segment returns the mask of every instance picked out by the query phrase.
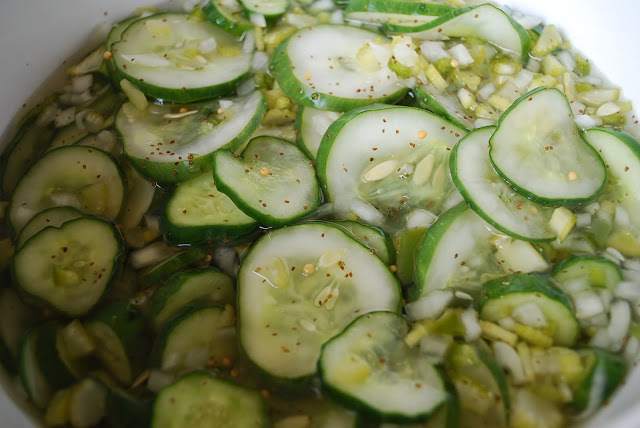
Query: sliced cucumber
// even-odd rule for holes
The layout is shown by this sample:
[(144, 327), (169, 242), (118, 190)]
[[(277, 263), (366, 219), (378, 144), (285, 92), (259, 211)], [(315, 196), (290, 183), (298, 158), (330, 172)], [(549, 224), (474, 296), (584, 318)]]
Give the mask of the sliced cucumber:
[(318, 363), (318, 371), (329, 393), (346, 405), (378, 419), (397, 422), (412, 422), (427, 419), (446, 403), (447, 397), (444, 384), (437, 371), (424, 357), (418, 348), (410, 348), (404, 341), (410, 328), (407, 319), (393, 312), (373, 312), (361, 316), (355, 320), (340, 334), (323, 345)]
[(190, 244), (195, 245), (209, 243), (213, 243), (221, 245), (235, 245), (245, 243), (255, 235), (258, 229), (258, 223), (238, 208), (228, 196), (218, 190), (213, 180), (212, 174), (204, 174), (179, 184), (171, 196), (163, 213), (161, 226), (166, 240), (172, 244)]
[(137, 428), (150, 426), (151, 412), (151, 401), (147, 398), (141, 398), (122, 390), (114, 389), (110, 389), (107, 399), (106, 426), (110, 428)]
[(33, 217), (32, 217), (22, 230), (19, 235), (16, 242), (16, 249), (21, 248), (28, 239), (35, 235), (43, 229), (50, 226), (52, 227), (59, 228), (63, 223), (85, 216), (82, 212), (74, 208), (66, 206), (47, 208)]
[(247, 14), (256, 14), (264, 16), (266, 18), (276, 18), (284, 14), (288, 9), (290, 5), (290, 0), (239, 0)]
[(366, 224), (355, 221), (343, 220), (345, 221), (332, 221), (330, 222), (348, 233), (378, 256), (389, 266), (395, 262), (395, 250), (391, 236), (383, 230)]
[(452, 37), (481, 39), (495, 45), (503, 50), (518, 55), (526, 63), (531, 42), (530, 36), (526, 30), (505, 12), (490, 4), (482, 4), (455, 9), (423, 25), (408, 25), (403, 27), (396, 25), (391, 26), (383, 25), (383, 30), (391, 32), (409, 32), (413, 38), (432, 40), (441, 40)]
[(38, 313), (22, 302), (17, 293), (13, 288), (5, 287), (0, 292), (0, 361), (7, 370), (11, 372), (17, 371), (22, 338), (27, 330), (38, 320)]
[(124, 197), (124, 186), (119, 168), (111, 157), (98, 149), (76, 146), (69, 146), (50, 151), (33, 164), (17, 185), (12, 198), (9, 213), (9, 217), (15, 232), (19, 233), (29, 220), (38, 213), (48, 208), (58, 206), (71, 206), (83, 212), (111, 219), (116, 219), (122, 205)]
[(574, 313), (573, 307), (567, 295), (542, 276), (537, 274), (513, 274), (487, 281), (482, 287), (482, 299), (479, 303), (480, 317), (487, 320), (496, 322), (507, 317), (512, 317), (516, 311), (524, 312), (527, 305), (526, 311), (531, 313), (530, 306), (534, 304), (537, 308), (536, 313), (541, 313), (542, 317), (536, 314), (535, 323), (542, 332), (553, 338), (553, 345), (572, 347), (576, 342), (580, 333), (580, 327)]
[(234, 358), (236, 352), (235, 319), (234, 312), (231, 306), (224, 307), (212, 305), (200, 305), (192, 307), (188, 307), (163, 325), (155, 340), (150, 358), (152, 367), (157, 367), (164, 371), (179, 373), (196, 369), (203, 369), (213, 361), (219, 362), (226, 358)]
[(88, 136), (89, 134), (88, 130), (79, 128), (75, 122), (58, 130), (53, 137), (50, 142), (49, 149), (53, 149), (66, 146), (72, 145), (77, 143)]
[(608, 187), (599, 201), (613, 201), (617, 202), (615, 220), (627, 217), (628, 221), (615, 221), (611, 232), (605, 239), (606, 245), (614, 248), (629, 257), (640, 257), (640, 203), (640, 190), (637, 184), (640, 180), (640, 143), (628, 134), (612, 129), (594, 129), (585, 131), (585, 139), (598, 153), (603, 159), (606, 165)]
[(536, 242), (552, 241), (557, 234), (547, 226), (554, 210), (537, 204), (515, 192), (492, 168), (489, 156), (489, 141), (495, 129), (494, 127), (485, 127), (477, 130), (463, 138), (453, 150), (450, 159), (450, 169), (453, 181), (469, 206), (486, 221), (497, 229), (518, 239)]
[(494, 235), (484, 220), (464, 204), (460, 204), (444, 213), (428, 230), (416, 251), (415, 260), (414, 285), (410, 291), (410, 300), (416, 300), (433, 290), (447, 288), (458, 289), (478, 297), (481, 285), (489, 279), (504, 275), (504, 271), (494, 256), (494, 249), (489, 242)]
[(345, 326), (359, 315), (376, 310), (398, 310), (401, 298), (397, 281), (384, 263), (368, 249), (337, 228), (324, 223), (308, 223), (274, 230), (258, 240), (242, 261), (238, 274), (238, 310), (240, 343), (250, 360), (267, 374), (273, 377), (293, 380), (314, 375), (321, 345), (341, 331)]
[(155, 292), (149, 302), (148, 312), (156, 331), (171, 318), (187, 306), (196, 302), (207, 302), (220, 305), (235, 305), (235, 285), (233, 279), (228, 275), (214, 268), (207, 267), (199, 269), (182, 271), (174, 275), (162, 286)]
[(349, 21), (354, 21), (385, 24), (389, 26), (397, 25), (401, 26), (422, 25), (432, 21), (437, 17), (449, 12), (454, 9), (448, 5), (399, 0), (351, 0), (345, 10), (345, 19)]
[(68, 400), (69, 423), (74, 428), (87, 428), (95, 426), (105, 417), (108, 392), (107, 388), (98, 380), (92, 377), (86, 377), (71, 387)]
[(439, 91), (432, 85), (428, 83), (426, 84), (417, 86), (412, 91), (418, 106), (433, 112), (460, 127), (469, 130), (475, 129), (474, 122), (470, 116), (465, 114), (465, 110), (462, 106), (457, 96), (446, 91)]
[(594, 287), (608, 288), (614, 290), (618, 283), (623, 280), (622, 274), (619, 267), (613, 262), (606, 258), (584, 255), (572, 255), (565, 259), (554, 268), (553, 275), (553, 279), (563, 284), (567, 284), (574, 281), (585, 281), (590, 285)]
[(285, 225), (311, 214), (321, 204), (321, 191), (312, 162), (297, 146), (279, 138), (265, 136), (252, 139), (239, 157), (229, 150), (220, 150), (213, 156), (213, 175), (218, 189), (225, 194), (243, 211), (264, 225), (273, 226)]
[(572, 404), (580, 412), (582, 417), (587, 417), (601, 407), (611, 396), (615, 390), (623, 381), (627, 372), (627, 365), (623, 357), (595, 348), (591, 348), (581, 351), (582, 357), (585, 362), (587, 367), (582, 380), (574, 390), (573, 400)]
[(312, 107), (303, 106), (299, 109), (296, 121), (297, 139), (298, 145), (310, 158), (315, 159), (317, 155), (317, 152), (323, 137), (328, 127), (341, 116), (341, 113), (316, 109)]
[(130, 24), (122, 33), (121, 40), (112, 45), (113, 61), (119, 75), (128, 80), (142, 90), (146, 95), (172, 102), (184, 103), (232, 94), (236, 88), (248, 75), (253, 54), (244, 50), (241, 41), (209, 22), (190, 18), (188, 14), (172, 13), (163, 13), (139, 19)]
[(126, 160), (122, 160), (120, 164), (125, 176), (127, 188), (127, 192), (122, 209), (117, 220), (122, 230), (132, 229), (140, 224), (146, 212), (148, 212), (154, 198), (156, 188), (155, 184), (149, 181), (143, 176)]
[(235, 0), (211, 0), (204, 6), (203, 10), (209, 21), (215, 24), (230, 34), (240, 37), (245, 33), (254, 28), (253, 24), (245, 15), (241, 4)]
[(322, 110), (345, 111), (358, 107), (375, 103), (394, 103), (406, 94), (407, 88), (399, 84), (398, 76), (386, 66), (377, 71), (370, 71), (359, 65), (355, 59), (359, 50), (372, 41), (380, 38), (379, 34), (362, 29), (341, 25), (320, 25), (301, 29), (278, 46), (271, 59), (270, 70), (284, 92), (293, 100), (303, 105), (317, 108)]
[(208, 254), (207, 249), (202, 247), (193, 247), (181, 250), (178, 250), (150, 266), (143, 269), (138, 273), (138, 284), (143, 288), (157, 286), (163, 283), (172, 275), (194, 264), (203, 260)]
[(146, 366), (148, 354), (150, 349), (150, 333), (146, 322), (141, 313), (127, 302), (117, 302), (102, 310), (86, 323), (86, 329), (96, 343), (95, 353), (105, 369), (118, 381), (125, 386), (129, 386)]
[(422, 226), (400, 231), (394, 235), (393, 239), (396, 255), (396, 262), (397, 270), (396, 274), (403, 286), (407, 286), (413, 283), (414, 279), (414, 272), (415, 268), (414, 257), (416, 250), (428, 229), (426, 226)]
[(110, 223), (91, 217), (83, 217), (63, 223), (59, 228), (49, 227), (42, 230), (23, 245), (14, 255), (12, 266), (15, 281), (22, 295), (37, 304), (51, 307), (58, 311), (71, 316), (84, 315), (100, 301), (114, 274), (123, 251), (122, 239), (117, 231)]
[(25, 335), (22, 342), (20, 350), (19, 371), (20, 380), (29, 398), (37, 408), (42, 409), (46, 408), (54, 392), (45, 375), (40, 367), (36, 354), (37, 330), (32, 328)]
[(0, 158), (0, 167), (2, 171), (1, 180), (1, 187), (3, 198), (9, 198), (20, 179), (27, 170), (45, 150), (52, 138), (54, 133), (52, 129), (38, 126), (34, 120), (23, 125), (11, 142), (7, 146)]
[(116, 116), (115, 125), (122, 139), (125, 154), (143, 175), (162, 183), (172, 183), (184, 181), (211, 170), (211, 158), (214, 151), (222, 147), (235, 150), (245, 144), (258, 126), (266, 110), (266, 104), (260, 92), (256, 91), (247, 96), (231, 98), (232, 104), (223, 109), (219, 100), (213, 100), (195, 104), (181, 105), (149, 105), (146, 110), (139, 110), (130, 103), (126, 103), (121, 107)]
[(265, 428), (269, 426), (266, 407), (259, 391), (240, 386), (219, 378), (210, 373), (202, 371), (189, 374), (162, 389), (159, 393), (153, 405), (151, 428), (169, 428), (187, 426), (194, 428), (203, 428), (210, 427), (213, 422), (217, 426)]
[(96, 134), (90, 134), (73, 144), (96, 148), (108, 153), (117, 158), (119, 157), (122, 152), (122, 147), (116, 133), (110, 129), (108, 130), (103, 130)]
[(583, 140), (573, 120), (573, 113), (565, 95), (556, 88), (538, 88), (520, 97), (500, 118), (497, 129), (490, 140), (490, 151), (491, 161), (497, 173), (517, 191), (535, 202), (550, 206), (585, 203), (594, 199), (603, 191), (606, 185), (606, 171), (603, 163), (596, 151)]
[(451, 150), (466, 132), (429, 112), (417, 108), (394, 106), (377, 106), (350, 111), (333, 123), (326, 132), (318, 152), (317, 169), (329, 199), (334, 205), (334, 212), (341, 217), (351, 217), (355, 214), (365, 222), (391, 230), (404, 228), (407, 214), (414, 210), (423, 209), (437, 215), (441, 213), (446, 199), (457, 192), (448, 174), (448, 163)]

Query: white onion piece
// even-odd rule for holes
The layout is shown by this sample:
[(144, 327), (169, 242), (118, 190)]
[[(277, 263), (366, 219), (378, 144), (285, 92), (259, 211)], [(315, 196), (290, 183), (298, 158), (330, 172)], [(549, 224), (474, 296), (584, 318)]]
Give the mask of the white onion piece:
[(405, 305), (405, 309), (408, 316), (413, 320), (419, 320), (428, 318), (433, 319), (439, 318), (452, 301), (454, 296), (452, 291), (444, 289), (446, 290), (434, 290), (430, 292), (425, 296), (413, 302), (411, 302)]

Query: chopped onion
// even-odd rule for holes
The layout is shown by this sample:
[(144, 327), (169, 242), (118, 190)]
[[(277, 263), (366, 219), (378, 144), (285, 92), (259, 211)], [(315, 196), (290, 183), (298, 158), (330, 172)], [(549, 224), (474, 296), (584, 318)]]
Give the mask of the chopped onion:
[(461, 320), (465, 328), (465, 333), (464, 337), (466, 342), (472, 342), (480, 338), (482, 330), (478, 321), (478, 316), (476, 311), (473, 305), (464, 311), (461, 315)]
[(374, 225), (378, 225), (382, 224), (384, 219), (383, 215), (370, 204), (362, 200), (354, 200), (351, 204), (351, 211), (363, 220)]
[(252, 66), (252, 71), (266, 71), (267, 66), (269, 61), (268, 55), (264, 52), (260, 51), (256, 51), (253, 55)]
[(338, 10), (333, 11), (330, 16), (329, 21), (330, 24), (334, 24), (339, 25), (344, 24), (344, 14), (342, 10), (340, 9), (336, 9)]
[(75, 121), (75, 107), (70, 107), (61, 111), (57, 114), (54, 120), (54, 124), (56, 128), (63, 127), (70, 124)]
[(158, 241), (150, 244), (143, 248), (132, 252), (130, 254), (129, 260), (132, 267), (137, 270), (150, 266), (173, 254), (174, 252), (173, 248), (161, 241)]
[(414, 320), (429, 319), (436, 319), (440, 317), (453, 300), (453, 295), (452, 291), (444, 289), (446, 290), (434, 290), (430, 292), (425, 296), (413, 302), (411, 302), (405, 305), (406, 312), (410, 319)]
[(620, 112), (621, 108), (619, 105), (613, 102), (607, 102), (603, 104), (597, 109), (597, 110), (595, 114), (600, 117), (612, 115), (617, 113)]
[(150, 373), (147, 381), (146, 388), (155, 393), (156, 393), (165, 386), (171, 383), (175, 380), (175, 376), (171, 373), (170, 373), (155, 369), (151, 369)]
[(622, 300), (618, 300), (611, 305), (610, 316), (610, 323), (606, 330), (608, 336), (611, 342), (610, 350), (617, 352), (621, 350), (624, 344), (624, 340), (628, 333), (631, 321), (631, 310), (627, 301)]
[(450, 58), (451, 54), (446, 50), (444, 48), (444, 42), (440, 41), (425, 41), (420, 44), (421, 53), (429, 62), (433, 63), (443, 58)]
[(264, 15), (256, 13), (251, 13), (249, 16), (251, 23), (252, 23), (257, 26), (262, 28), (266, 28), (266, 20), (264, 16)]
[(428, 227), (432, 225), (436, 220), (437, 216), (427, 210), (415, 209), (407, 216), (406, 223), (406, 229), (413, 229), (421, 227)]
[(425, 355), (428, 361), (432, 364), (438, 364), (443, 362), (447, 351), (450, 345), (453, 341), (453, 337), (450, 335), (440, 335), (428, 334), (421, 338), (419, 343), (420, 349)]
[(571, 295), (574, 303), (576, 317), (579, 319), (589, 318), (604, 312), (605, 308), (599, 296), (592, 289), (587, 289)]
[(85, 74), (84, 75), (78, 76), (71, 79), (70, 88), (71, 93), (78, 94), (83, 93), (90, 90), (93, 84), (93, 74)]
[(335, 8), (335, 3), (331, 0), (317, 0), (310, 6), (314, 9), (320, 10), (323, 11), (327, 11), (331, 10)]
[(237, 254), (235, 250), (230, 247), (221, 246), (215, 248), (212, 253), (212, 260), (214, 264), (224, 272), (234, 277), (236, 271), (237, 263)]
[(457, 44), (448, 49), (448, 50), (451, 55), (454, 59), (458, 61), (459, 66), (464, 67), (473, 63), (475, 59), (471, 55), (468, 49), (462, 44)]
[(477, 94), (479, 98), (486, 101), (489, 97), (495, 93), (497, 89), (494, 83), (490, 82), (482, 87), (478, 90)]
[(576, 62), (573, 56), (569, 51), (564, 50), (560, 52), (556, 55), (556, 56), (560, 62), (566, 69), (569, 72), (573, 72), (576, 66)]
[(513, 309), (512, 313), (512, 317), (516, 322), (535, 328), (542, 328), (548, 325), (546, 318), (544, 314), (535, 302), (530, 302), (520, 305)]
[(521, 360), (514, 348), (503, 342), (495, 341), (492, 345), (496, 361), (501, 367), (511, 373), (512, 379), (514, 385), (521, 385), (527, 383), (528, 381), (524, 373)]

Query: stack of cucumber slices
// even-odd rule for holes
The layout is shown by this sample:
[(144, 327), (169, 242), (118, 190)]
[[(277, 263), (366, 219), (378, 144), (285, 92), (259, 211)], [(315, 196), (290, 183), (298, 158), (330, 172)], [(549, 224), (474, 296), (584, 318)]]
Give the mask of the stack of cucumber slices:
[(105, 42), (68, 70), (68, 83), (20, 120), (20, 128), (0, 159), (0, 276), (0, 360), (47, 426), (93, 427), (381, 427), (472, 427), (557, 428), (589, 417), (610, 399), (640, 355), (640, 142), (630, 103), (592, 71), (553, 25), (485, 3), (469, 1), (353, 0), (347, 2), (280, 0), (212, 0), (186, 12), (145, 12), (114, 24)]

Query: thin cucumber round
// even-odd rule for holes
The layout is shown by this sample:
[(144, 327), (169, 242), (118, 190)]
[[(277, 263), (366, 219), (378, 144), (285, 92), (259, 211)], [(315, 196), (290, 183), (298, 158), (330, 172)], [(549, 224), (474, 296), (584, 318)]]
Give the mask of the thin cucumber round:
[(399, 285), (387, 266), (367, 248), (339, 229), (326, 223), (313, 222), (274, 230), (258, 240), (242, 261), (238, 274), (238, 310), (240, 343), (249, 359), (269, 377), (290, 380), (305, 378), (314, 374), (321, 346), (359, 315), (377, 310), (398, 311), (401, 300)]
[(235, 285), (232, 277), (214, 268), (207, 267), (198, 269), (186, 270), (175, 274), (153, 294), (148, 306), (148, 315), (152, 320), (153, 327), (157, 330), (171, 318), (187, 306), (196, 302), (207, 302), (219, 305), (235, 304)]
[(292, 99), (301, 104), (323, 110), (344, 111), (375, 103), (394, 103), (403, 97), (409, 89), (400, 85), (398, 76), (386, 67), (374, 72), (359, 66), (355, 59), (358, 51), (370, 42), (379, 38), (379, 34), (366, 30), (344, 25), (319, 25), (299, 30), (278, 46), (272, 56), (269, 68), (283, 91)]
[(15, 232), (19, 233), (29, 220), (38, 213), (48, 208), (58, 206), (70, 206), (83, 212), (113, 220), (119, 214), (124, 198), (124, 187), (120, 169), (111, 157), (98, 149), (79, 146), (69, 146), (50, 151), (33, 164), (17, 185), (12, 197), (9, 212), (9, 218)]
[(261, 223), (270, 226), (281, 226), (307, 216), (313, 212), (321, 204), (321, 191), (312, 162), (297, 146), (279, 138), (263, 136), (252, 139), (243, 151), (240, 158), (230, 150), (221, 150), (215, 153), (213, 159), (213, 175), (218, 189), (229, 197), (241, 210)]
[(63, 223), (85, 216), (82, 212), (74, 208), (66, 206), (59, 207), (53, 207), (42, 211), (29, 220), (19, 235), (16, 242), (16, 249), (21, 248), (28, 239), (35, 235), (43, 229), (49, 226), (59, 228)]
[(112, 58), (118, 74), (138, 87), (148, 96), (173, 102), (184, 103), (232, 94), (236, 88), (248, 75), (253, 54), (244, 50), (242, 42), (210, 22), (190, 18), (189, 14), (173, 13), (163, 13), (136, 20), (127, 27), (121, 35), (121, 40), (112, 45)]
[(258, 14), (263, 16), (266, 18), (276, 18), (282, 16), (288, 9), (290, 5), (290, 0), (239, 0), (247, 15)]
[(159, 183), (174, 183), (184, 181), (207, 172), (211, 171), (211, 160), (213, 152), (220, 148), (235, 150), (245, 144), (258, 126), (266, 111), (266, 104), (260, 92), (256, 91), (246, 96), (230, 98), (231, 104), (222, 109), (220, 100), (211, 100), (200, 103), (181, 105), (150, 105), (144, 110), (139, 110), (130, 103), (124, 103), (116, 115), (115, 126), (123, 141), (124, 152), (132, 163), (142, 174)]
[(306, 106), (302, 106), (299, 110), (296, 120), (297, 139), (298, 145), (311, 159), (316, 159), (317, 152), (323, 137), (328, 127), (341, 116), (341, 113), (323, 110), (319, 110), (315, 108)]
[(574, 390), (573, 395), (573, 405), (577, 410), (581, 412), (581, 416), (585, 417), (591, 414), (603, 405), (611, 396), (615, 390), (623, 381), (627, 372), (627, 364), (623, 357), (608, 352), (597, 348), (589, 348), (581, 351), (582, 357), (586, 364), (586, 370), (581, 381)]
[(448, 174), (449, 156), (454, 145), (466, 134), (464, 130), (429, 112), (416, 108), (396, 106), (376, 106), (350, 111), (334, 122), (325, 133), (317, 155), (317, 169), (328, 198), (334, 205), (334, 211), (339, 217), (357, 216), (367, 223), (393, 230), (404, 228), (407, 214), (414, 210), (426, 210), (435, 215), (441, 214), (446, 199), (457, 192)]
[(580, 327), (574, 313), (572, 304), (568, 296), (550, 282), (547, 278), (537, 274), (513, 274), (487, 281), (482, 287), (482, 299), (479, 303), (480, 318), (495, 322), (507, 317), (511, 317), (516, 310), (522, 309), (524, 305), (535, 305), (543, 315), (542, 319), (536, 319), (537, 323), (542, 325), (539, 329), (553, 338), (553, 345), (572, 347), (577, 340), (580, 333)]
[(355, 320), (340, 334), (323, 345), (318, 363), (319, 374), (330, 395), (349, 406), (377, 419), (396, 422), (413, 422), (427, 419), (446, 403), (447, 396), (444, 384), (437, 371), (424, 357), (418, 348), (411, 348), (406, 344), (405, 339), (410, 327), (407, 319), (393, 312), (374, 312), (360, 316)]
[(208, 253), (206, 248), (202, 247), (192, 247), (179, 250), (154, 264), (141, 270), (138, 274), (137, 279), (140, 287), (145, 288), (157, 286), (165, 282), (172, 275), (200, 261), (206, 257)]
[(555, 266), (552, 274), (553, 279), (563, 284), (575, 281), (587, 280), (588, 284), (594, 287), (608, 288), (614, 290), (618, 283), (622, 281), (623, 277), (620, 268), (612, 261), (606, 258), (587, 255), (571, 255)]
[(265, 428), (269, 426), (266, 407), (262, 397), (259, 391), (240, 386), (219, 378), (210, 372), (200, 371), (184, 376), (161, 390), (154, 402), (151, 421), (151, 428), (171, 428), (188, 426), (192, 428), (205, 428), (213, 426), (242, 427)]
[(203, 369), (214, 360), (217, 364), (226, 358), (232, 359), (236, 353), (235, 319), (234, 312), (231, 306), (221, 307), (223, 306), (199, 304), (200, 305), (187, 307), (182, 311), (163, 325), (156, 337), (150, 357), (150, 363), (152, 367), (157, 367), (164, 371), (179, 373), (186, 370)]
[(432, 40), (441, 40), (453, 37), (467, 38), (471, 37), (481, 39), (495, 45), (505, 51), (518, 55), (526, 64), (531, 43), (531, 38), (525, 29), (506, 13), (493, 5), (487, 3), (455, 9), (423, 25), (408, 25), (403, 27), (398, 25), (383, 25), (383, 30), (390, 32), (404, 32), (411, 33), (412, 38)]
[(201, 175), (179, 184), (171, 195), (163, 212), (161, 226), (165, 239), (172, 244), (186, 244), (197, 245), (210, 243), (220, 245), (235, 245), (244, 243), (253, 238), (258, 230), (258, 222), (238, 208), (228, 196), (218, 190), (213, 180), (213, 175), (210, 173)]
[(34, 309), (22, 302), (17, 292), (13, 288), (7, 287), (0, 290), (0, 361), (10, 373), (16, 372), (18, 368), (19, 357), (22, 339), (25, 333), (38, 319), (39, 315)]
[(492, 168), (489, 157), (489, 141), (495, 129), (494, 127), (486, 127), (474, 131), (461, 140), (453, 150), (450, 159), (450, 169), (453, 181), (469, 206), (488, 223), (497, 229), (518, 239), (536, 242), (542, 242), (554, 240), (556, 234), (547, 226), (554, 210), (535, 203), (514, 191)]
[(454, 8), (443, 4), (437, 4), (399, 0), (351, 0), (345, 10), (345, 19), (349, 21), (357, 21), (382, 24), (389, 26), (397, 25), (401, 26), (414, 25), (423, 25), (446, 13), (450, 12)]
[(547, 206), (568, 205), (575, 205), (588, 202), (594, 199), (605, 190), (607, 175), (604, 164), (596, 151), (583, 140), (573, 120), (573, 113), (565, 95), (556, 88), (537, 88), (519, 98), (500, 118), (497, 128), (490, 140), (490, 152), (491, 162), (497, 173), (517, 191), (533, 201)]
[(504, 275), (504, 271), (494, 254), (495, 250), (489, 241), (494, 235), (484, 220), (464, 204), (460, 204), (445, 213), (430, 227), (416, 250), (415, 260), (414, 285), (409, 291), (410, 300), (416, 300), (431, 291), (439, 289), (449, 288), (460, 290), (478, 297), (482, 284), (488, 279)]
[(422, 108), (429, 110), (458, 126), (465, 129), (470, 130), (475, 128), (472, 118), (464, 113), (464, 109), (456, 95), (446, 91), (439, 91), (432, 84), (428, 83), (423, 85), (419, 85), (412, 89), (417, 105)]
[(49, 227), (42, 230), (25, 243), (14, 255), (12, 266), (13, 276), (22, 296), (37, 304), (47, 306), (70, 316), (80, 316), (85, 314), (97, 304), (105, 292), (118, 265), (119, 260), (123, 253), (123, 243), (118, 231), (109, 223), (99, 219), (90, 217), (83, 217), (63, 223), (59, 228)]
[(245, 15), (241, 5), (238, 1), (232, 0), (211, 0), (204, 6), (203, 10), (206, 15), (208, 20), (229, 33), (239, 37), (248, 31), (254, 28), (253, 24)]
[(386, 264), (390, 265), (395, 262), (395, 248), (391, 236), (382, 229), (359, 222), (347, 220), (338, 220), (330, 222), (348, 233), (365, 246), (371, 249), (371, 251), (383, 260)]
[(126, 180), (127, 192), (124, 203), (117, 221), (122, 230), (132, 229), (140, 224), (144, 216), (149, 210), (153, 201), (157, 187), (154, 183), (148, 180), (135, 169), (128, 161), (123, 159), (120, 164)]

